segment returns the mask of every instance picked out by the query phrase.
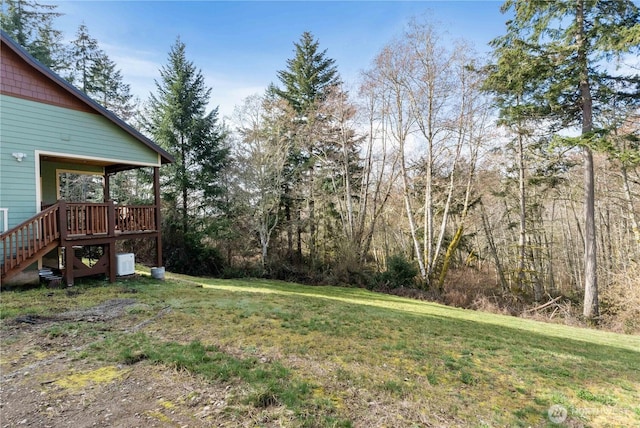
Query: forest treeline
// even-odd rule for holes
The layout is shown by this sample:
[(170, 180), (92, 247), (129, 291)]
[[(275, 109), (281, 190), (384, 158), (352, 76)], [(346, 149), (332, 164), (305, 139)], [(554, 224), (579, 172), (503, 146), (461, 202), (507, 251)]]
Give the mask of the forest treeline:
[[(189, 59), (186, 45), (178, 38), (171, 48), (148, 101), (135, 100), (119, 69), (82, 24), (70, 45), (55, 28), (56, 8), (28, 0), (6, 0), (2, 14), (2, 27), (35, 57), (152, 138), (175, 157), (176, 163), (162, 168), (163, 244), (167, 270), (198, 275), (266, 277), (315, 284), (340, 284), (424, 296), (450, 304), (518, 313), (544, 311), (550, 317), (574, 317), (579, 310), (583, 320), (624, 331), (640, 331), (640, 62), (640, 13), (633, 1), (506, 1), (502, 9), (513, 17), (505, 23), (505, 34), (492, 41), (493, 56), (483, 59), (467, 41), (454, 41), (427, 19), (416, 18), (407, 23), (404, 32), (383, 46), (355, 83), (342, 81), (337, 63), (310, 32), (303, 33), (268, 89), (245, 99), (230, 118), (220, 118), (215, 105), (215, 88), (208, 87), (200, 69)], [(122, 204), (152, 201), (149, 175), (143, 171), (123, 171), (113, 178), (110, 198)], [(141, 242), (129, 242), (140, 260), (147, 250)]]

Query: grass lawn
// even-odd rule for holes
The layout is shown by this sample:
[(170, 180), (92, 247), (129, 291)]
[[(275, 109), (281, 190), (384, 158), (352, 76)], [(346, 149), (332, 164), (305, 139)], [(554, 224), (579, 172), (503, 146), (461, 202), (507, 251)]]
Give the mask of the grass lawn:
[[(134, 368), (140, 365), (163, 365), (185, 370), (209, 382), (229, 386), (234, 392), (220, 417), (239, 420), (258, 409), (271, 413), (272, 426), (513, 426), (640, 426), (640, 338), (459, 309), (351, 288), (316, 287), (264, 280), (225, 280), (196, 278), (169, 274), (163, 283), (144, 277), (115, 284), (95, 283), (74, 287), (80, 292), (70, 298), (65, 291), (41, 289), (1, 293), (2, 328), (16, 317), (28, 314), (46, 316), (67, 310), (93, 306), (110, 299), (126, 297), (136, 301), (119, 320), (118, 328), (88, 323), (59, 323), (40, 334), (84, 337), (89, 345), (73, 355), (75, 361), (90, 360), (106, 365), (119, 364)], [(6, 373), (12, 356), (2, 355), (0, 366)], [(139, 325), (135, 330), (123, 325)]]

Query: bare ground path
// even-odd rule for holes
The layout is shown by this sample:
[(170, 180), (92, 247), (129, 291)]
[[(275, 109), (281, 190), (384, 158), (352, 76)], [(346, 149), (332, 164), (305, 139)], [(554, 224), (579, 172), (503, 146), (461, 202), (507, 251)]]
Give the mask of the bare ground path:
[(101, 323), (99, 329), (108, 330), (115, 329), (125, 332), (135, 332), (167, 313), (168, 309), (161, 310), (155, 316), (129, 326), (122, 317), (127, 309), (137, 304), (136, 299), (113, 299), (88, 309), (70, 311), (47, 317), (23, 316), (7, 321), (0, 332), (3, 345), (0, 399), (0, 423), (2, 427), (128, 427), (167, 426), (193, 427), (206, 426), (235, 426), (244, 425), (230, 414), (216, 419), (216, 412), (224, 408), (225, 397), (231, 393), (230, 388), (210, 383), (188, 373), (167, 367), (141, 363), (129, 366), (102, 364), (94, 359), (78, 358), (78, 353), (89, 352), (91, 344), (104, 339), (100, 337), (56, 333), (63, 322), (88, 323)]

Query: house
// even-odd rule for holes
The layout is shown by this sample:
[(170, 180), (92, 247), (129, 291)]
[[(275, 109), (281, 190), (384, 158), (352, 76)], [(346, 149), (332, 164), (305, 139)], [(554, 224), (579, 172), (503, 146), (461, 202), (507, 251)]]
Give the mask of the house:
[[(0, 285), (38, 280), (38, 270), (44, 266), (60, 269), (66, 283), (71, 286), (77, 277), (105, 273), (113, 282), (116, 277), (116, 242), (123, 239), (151, 239), (155, 241), (157, 266), (162, 266), (159, 172), (161, 166), (173, 161), (172, 156), (146, 137), (36, 60), (5, 33), (1, 32), (0, 65)], [(110, 199), (110, 177), (116, 172), (136, 168), (153, 168), (154, 205), (119, 206)], [(68, 173), (98, 175), (104, 189), (101, 201), (66, 201), (60, 198), (61, 176)], [(84, 265), (81, 248), (97, 248), (101, 258), (90, 266)]]

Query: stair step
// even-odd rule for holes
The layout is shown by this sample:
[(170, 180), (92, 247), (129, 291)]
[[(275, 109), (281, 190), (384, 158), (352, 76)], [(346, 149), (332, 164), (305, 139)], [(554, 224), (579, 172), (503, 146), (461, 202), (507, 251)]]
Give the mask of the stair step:
[(48, 288), (49, 287), (60, 287), (62, 284), (62, 276), (56, 275), (48, 275), (44, 276), (41, 276), (41, 281), (45, 282)]
[(39, 275), (41, 282), (46, 283), (48, 287), (56, 287), (61, 286), (63, 277), (62, 276), (59, 269), (45, 267), (39, 270)]

